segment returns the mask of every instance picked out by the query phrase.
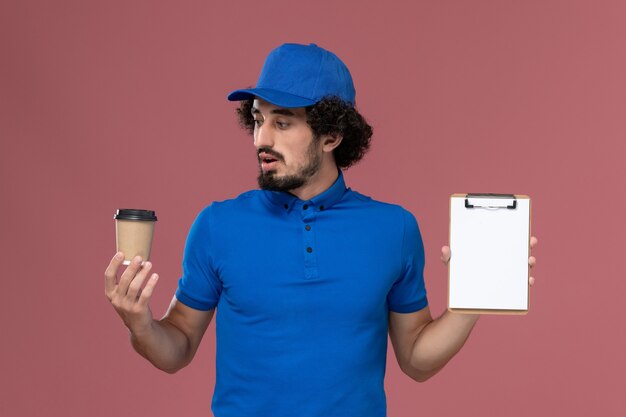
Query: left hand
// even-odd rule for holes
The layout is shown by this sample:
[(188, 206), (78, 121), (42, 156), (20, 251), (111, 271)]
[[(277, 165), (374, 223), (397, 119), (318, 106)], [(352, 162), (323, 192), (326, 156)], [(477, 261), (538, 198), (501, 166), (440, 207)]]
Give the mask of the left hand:
[[(441, 259), (443, 263), (447, 266), (449, 262), (451, 255), (450, 246), (442, 246), (442, 252)], [(529, 266), (532, 268), (536, 263), (536, 257), (530, 256), (528, 260)], [(538, 239), (533, 236), (530, 240), (530, 245), (531, 249), (537, 245)], [(534, 277), (530, 276), (529, 279), (529, 284), (531, 287), (534, 283)]]

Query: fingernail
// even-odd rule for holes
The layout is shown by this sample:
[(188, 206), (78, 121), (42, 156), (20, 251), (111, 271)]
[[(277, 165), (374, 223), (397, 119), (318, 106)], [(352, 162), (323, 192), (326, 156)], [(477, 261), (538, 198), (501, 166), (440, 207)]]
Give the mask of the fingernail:
[(139, 256), (137, 256), (134, 258), (134, 262), (137, 264), (141, 264), (142, 260), (143, 259)]
[(117, 252), (115, 255), (115, 259), (118, 260), (124, 259), (123, 258), (123, 253), (121, 252)]

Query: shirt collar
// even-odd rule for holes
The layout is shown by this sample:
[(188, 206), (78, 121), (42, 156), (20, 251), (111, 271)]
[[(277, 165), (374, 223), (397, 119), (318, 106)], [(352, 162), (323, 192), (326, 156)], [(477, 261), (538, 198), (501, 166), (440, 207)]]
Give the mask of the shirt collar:
[(299, 206), (308, 205), (312, 207), (313, 209), (322, 211), (329, 208), (336, 203), (341, 200), (346, 191), (346, 187), (343, 172), (338, 168), (338, 176), (334, 183), (328, 189), (309, 200), (301, 200), (297, 197), (289, 192), (262, 190), (268, 201), (273, 204), (280, 206), (284, 209), (291, 210), (295, 205)]

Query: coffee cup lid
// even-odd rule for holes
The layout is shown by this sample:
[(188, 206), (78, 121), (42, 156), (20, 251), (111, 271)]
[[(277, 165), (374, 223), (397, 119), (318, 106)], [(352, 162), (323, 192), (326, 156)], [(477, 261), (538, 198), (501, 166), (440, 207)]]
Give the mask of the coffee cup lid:
[(116, 214), (114, 215), (114, 219), (119, 220), (128, 220), (151, 221), (157, 221), (157, 218), (155, 214), (155, 211), (139, 209), (118, 209)]

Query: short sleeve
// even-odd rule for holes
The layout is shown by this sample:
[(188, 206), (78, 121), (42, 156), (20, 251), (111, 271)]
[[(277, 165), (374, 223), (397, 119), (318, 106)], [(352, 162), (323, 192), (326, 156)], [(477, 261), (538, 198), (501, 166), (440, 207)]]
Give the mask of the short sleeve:
[(207, 206), (197, 217), (191, 227), (186, 241), (183, 260), (183, 274), (178, 283), (178, 288), (176, 292), (176, 298), (184, 304), (192, 308), (205, 311), (214, 308), (218, 303), (222, 288), (221, 281), (213, 269), (211, 255), (211, 206)]
[(414, 216), (408, 211), (403, 209), (403, 233), (401, 253), (401, 272), (388, 294), (388, 304), (390, 310), (399, 313), (408, 313), (417, 311), (422, 309), (428, 305), (423, 273), (425, 262), (424, 246), (417, 222)]

